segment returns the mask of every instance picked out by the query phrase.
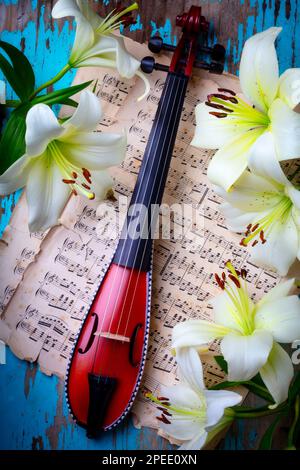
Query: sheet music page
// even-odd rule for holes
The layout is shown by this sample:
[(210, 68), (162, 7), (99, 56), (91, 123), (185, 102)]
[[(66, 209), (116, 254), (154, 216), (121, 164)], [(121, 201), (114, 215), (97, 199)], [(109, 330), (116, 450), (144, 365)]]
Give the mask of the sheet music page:
[[(238, 80), (230, 75), (216, 76), (202, 71), (193, 76), (189, 84), (163, 201), (173, 207), (171, 229), (173, 235), (182, 229), (183, 221), (179, 208), (182, 202), (190, 209), (184, 219), (185, 232), (181, 238), (164, 239), (164, 232), (154, 244), (153, 286), (151, 328), (148, 356), (141, 389), (133, 409), (137, 425), (158, 427), (154, 415), (155, 407), (143, 398), (143, 390), (149, 390), (156, 395), (161, 384), (168, 385), (176, 382), (176, 362), (170, 347), (173, 326), (178, 322), (192, 318), (213, 319), (213, 314), (209, 299), (220, 292), (213, 278), (215, 272), (220, 272), (229, 258), (238, 270), (242, 267), (248, 270), (249, 291), (258, 299), (280, 280), (275, 274), (261, 269), (250, 262), (247, 249), (239, 245), (240, 237), (227, 230), (225, 221), (219, 210), (220, 199), (214, 192), (206, 176), (207, 166), (213, 152), (194, 148), (190, 144), (195, 128), (194, 110), (196, 105), (219, 87), (232, 89), (239, 92)], [(27, 226), (27, 205), (23, 194), (0, 243), (1, 258), (0, 289), (0, 339), (4, 340), (19, 358), (38, 362), (44, 373), (64, 376), (68, 357), (88, 305), (114, 251), (117, 241), (116, 237), (115, 214), (122, 220), (126, 212), (126, 207), (120, 207), (115, 200), (106, 201), (98, 207), (99, 203), (72, 196), (64, 211), (58, 225), (44, 234), (29, 234)], [(140, 79), (122, 80), (114, 70), (82, 68), (78, 71), (75, 81), (97, 80), (96, 91), (103, 106), (104, 116), (98, 130), (106, 132), (127, 130), (128, 148), (126, 159), (120, 167), (110, 170), (115, 182), (114, 187), (115, 197), (131, 195), (166, 76), (164, 72), (155, 72), (149, 76), (151, 91), (147, 98), (140, 102), (135, 101), (144, 90)], [(207, 387), (223, 379), (223, 375), (211, 356), (218, 349), (215, 343), (203, 357)], [(126, 39), (127, 48), (139, 59), (150, 54), (147, 47)], [(160, 56), (159, 62), (169, 64), (169, 57)], [(64, 115), (69, 115), (71, 110), (63, 109)], [(166, 216), (162, 214), (160, 224)], [(196, 219), (189, 214), (196, 214)]]

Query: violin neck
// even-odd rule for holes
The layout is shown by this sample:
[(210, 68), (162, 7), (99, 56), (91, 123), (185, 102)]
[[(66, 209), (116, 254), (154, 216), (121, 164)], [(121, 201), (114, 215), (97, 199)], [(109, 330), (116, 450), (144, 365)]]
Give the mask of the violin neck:
[(117, 264), (142, 271), (149, 271), (151, 267), (152, 241), (151, 234), (154, 230), (158, 217), (158, 208), (161, 203), (179, 124), (188, 81), (188, 77), (171, 72), (169, 71), (163, 90), (145, 151), (143, 159), (121, 236), (113, 261)]

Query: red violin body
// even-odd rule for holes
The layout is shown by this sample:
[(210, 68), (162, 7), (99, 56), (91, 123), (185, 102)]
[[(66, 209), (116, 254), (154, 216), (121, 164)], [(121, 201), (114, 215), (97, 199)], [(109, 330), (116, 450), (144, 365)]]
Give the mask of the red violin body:
[[(77, 423), (86, 428), (89, 437), (93, 437), (101, 430), (107, 430), (117, 425), (130, 409), (136, 395), (141, 380), (146, 357), (150, 318), (150, 300), (153, 242), (152, 237), (159, 210), (152, 210), (159, 208), (162, 199), (188, 83), (193, 67), (200, 67), (220, 74), (223, 70), (224, 48), (218, 45), (213, 48), (199, 46), (200, 33), (207, 31), (209, 25), (201, 15), (201, 8), (192, 6), (188, 14), (177, 16), (177, 25), (182, 27), (183, 34), (176, 48), (168, 45), (168, 50), (175, 50), (167, 75), (166, 80), (150, 134), (120, 239), (115, 253), (84, 321), (71, 356), (66, 379), (66, 389), (67, 401), (71, 412)], [(164, 71), (166, 66), (156, 65), (153, 57), (145, 57), (141, 63), (142, 70), (147, 73), (156, 68)], [(155, 37), (149, 43), (149, 49), (155, 52), (164, 47), (161, 38)], [(212, 56), (211, 64), (196, 60), (199, 51)]]
[[(71, 360), (67, 386), (68, 403), (72, 414), (81, 425), (87, 428), (90, 395), (89, 374), (102, 375), (105, 384), (105, 378), (113, 378), (114, 382), (112, 386), (113, 400), (107, 411), (103, 413), (102, 426), (106, 431), (118, 423), (131, 404), (137, 392), (142, 373), (144, 367), (150, 318), (149, 302), (150, 296), (149, 285), (149, 273), (144, 272), (116, 265), (112, 263), (109, 268), (103, 280), (86, 319), (78, 340)], [(101, 336), (95, 336), (96, 331), (101, 331)]]

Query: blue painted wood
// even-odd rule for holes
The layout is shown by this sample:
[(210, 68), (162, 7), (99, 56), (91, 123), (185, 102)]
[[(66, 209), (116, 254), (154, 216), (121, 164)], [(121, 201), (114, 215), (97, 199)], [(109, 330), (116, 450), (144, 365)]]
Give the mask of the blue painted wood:
[[(7, 365), (0, 365), (0, 387), (1, 391), (0, 410), (0, 449), (152, 449), (171, 448), (151, 430), (136, 430), (129, 419), (114, 432), (104, 434), (100, 440), (94, 441), (87, 440), (84, 432), (70, 421), (63, 395), (63, 383), (55, 377), (48, 377), (38, 371), (37, 366), (28, 364), (15, 358), (7, 349)], [(246, 38), (257, 32), (274, 25), (285, 27), (279, 38), (277, 50), (279, 55), (281, 71), (292, 66), (300, 66), (300, 0), (237, 0), (233, 3), (226, 0), (194, 1), (212, 14), (223, 4), (228, 4), (227, 17), (221, 19), (228, 22), (228, 31), (231, 24), (230, 11), (238, 11), (241, 17), (235, 38), (224, 38), (228, 55), (231, 59), (230, 70), (235, 70), (238, 64), (243, 44)], [(58, 23), (52, 22), (44, 1), (31, 0), (31, 10), (25, 12), (21, 25), (16, 19), (17, 0), (1, 0), (0, 5), (13, 9), (11, 17), (15, 19), (14, 26), (3, 23), (0, 16), (1, 39), (23, 49), (35, 69), (38, 85), (44, 82), (58, 72), (67, 61), (74, 37), (74, 23), (68, 20)], [(233, 449), (254, 448), (257, 438), (256, 423), (250, 428), (239, 422), (227, 436), (224, 448)], [(149, 26), (151, 34), (160, 33), (166, 41), (176, 45), (176, 36), (172, 29), (172, 22), (168, 18), (160, 24), (151, 19)], [(2, 215), (0, 222), (0, 236), (9, 220), (12, 210), (18, 199), (20, 192), (1, 200)], [(59, 87), (68, 86), (74, 77), (74, 71), (69, 73), (59, 82)], [(144, 28), (140, 15), (136, 25), (131, 27), (131, 31), (138, 31)], [(112, 0), (103, 0), (105, 6), (113, 5)], [(218, 36), (213, 33), (211, 27), (211, 40), (218, 40)], [(13, 98), (12, 91), (8, 89), (8, 98)], [(177, 2), (172, 2), (172, 8), (177, 9)], [(242, 15), (243, 9), (247, 10), (246, 15)], [(179, 1), (182, 7), (186, 2)], [(142, 11), (144, 2), (140, 2)], [(248, 433), (245, 440), (245, 429)], [(102, 0), (95, 0), (100, 4)]]

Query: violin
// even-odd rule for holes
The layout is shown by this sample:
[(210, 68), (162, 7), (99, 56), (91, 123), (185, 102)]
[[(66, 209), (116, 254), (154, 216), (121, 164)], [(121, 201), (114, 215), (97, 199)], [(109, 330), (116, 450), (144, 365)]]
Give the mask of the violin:
[[(173, 52), (173, 56), (169, 67), (156, 63), (153, 57), (145, 57), (141, 63), (141, 69), (146, 73), (150, 73), (154, 70), (163, 70), (168, 72), (127, 214), (124, 226), (114, 255), (100, 283), (98, 290), (84, 319), (69, 361), (66, 380), (66, 396), (70, 412), (77, 423), (87, 429), (87, 437), (94, 437), (102, 430), (110, 430), (120, 423), (130, 410), (138, 391), (145, 365), (150, 322), (152, 258), (153, 242), (152, 235), (159, 213), (150, 209), (161, 204), (188, 83), (194, 67), (205, 69), (213, 73), (222, 74), (224, 66), (225, 48), (218, 44), (211, 48), (202, 46), (209, 24), (201, 14), (201, 7), (192, 6), (188, 13), (177, 16), (176, 25), (182, 28), (182, 35), (177, 47), (164, 44), (161, 38), (156, 36), (150, 39), (149, 46), (150, 51), (156, 53), (163, 49)], [(210, 62), (199, 60), (200, 55), (210, 57)]]

